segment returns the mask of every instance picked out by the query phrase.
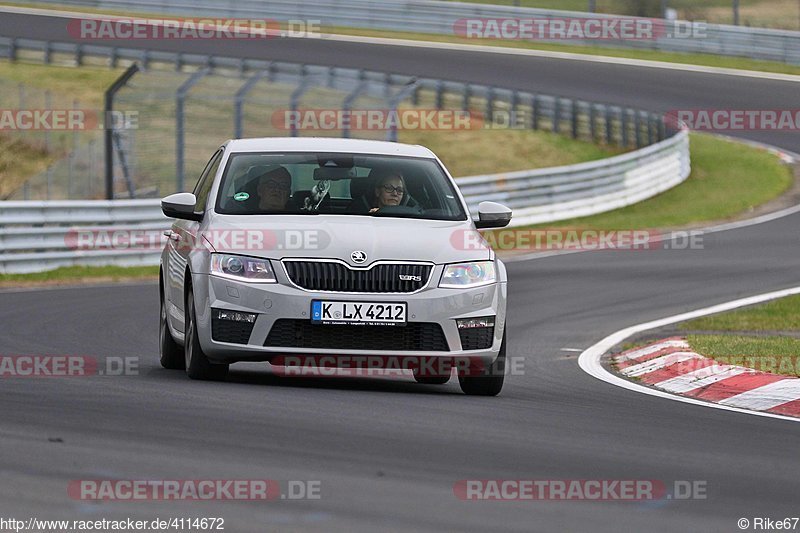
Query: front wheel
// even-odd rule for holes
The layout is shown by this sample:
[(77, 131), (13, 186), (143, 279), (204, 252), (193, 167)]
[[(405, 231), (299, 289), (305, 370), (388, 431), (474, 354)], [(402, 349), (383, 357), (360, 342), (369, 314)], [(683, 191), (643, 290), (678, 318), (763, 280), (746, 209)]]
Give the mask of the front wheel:
[(461, 390), (467, 395), (488, 396), (496, 396), (501, 392), (504, 382), (506, 354), (506, 334), (505, 328), (500, 350), (496, 359), (493, 363), (486, 368), (476, 370), (472, 369), (464, 371), (460, 371), (458, 377)]
[(186, 374), (192, 379), (220, 381), (225, 379), (228, 373), (229, 365), (225, 364), (214, 364), (209, 361), (200, 344), (197, 332), (196, 315), (192, 288), (190, 287), (187, 294), (186, 305), (185, 361)]

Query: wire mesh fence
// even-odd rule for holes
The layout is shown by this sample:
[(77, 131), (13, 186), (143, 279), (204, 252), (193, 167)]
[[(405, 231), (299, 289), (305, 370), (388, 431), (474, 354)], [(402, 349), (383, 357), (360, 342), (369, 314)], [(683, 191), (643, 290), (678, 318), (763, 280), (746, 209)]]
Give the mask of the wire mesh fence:
[[(98, 120), (100, 113), (95, 109), (88, 109), (79, 101), (58, 93), (33, 87), (7, 80), (0, 80), (0, 108), (3, 112), (0, 134), (8, 145), (9, 155), (18, 154), (19, 158), (5, 168), (4, 178), (0, 184), (0, 200), (30, 200), (60, 198), (86, 198), (103, 197), (102, 183), (98, 181), (103, 161), (101, 132)], [(58, 123), (59, 117), (68, 117), (70, 111), (74, 111), (84, 118), (81, 124)]]
[[(330, 67), (172, 53), (149, 54), (139, 51), (103, 46), (82, 47), (74, 44), (0, 38), (0, 53), (18, 59), (67, 62), (71, 53), (73, 65), (104, 64), (119, 66), (139, 62), (144, 70), (131, 78), (113, 98), (114, 112), (134, 119), (113, 130), (112, 198), (154, 198), (191, 188), (213, 151), (228, 138), (279, 136), (328, 136), (396, 140), (406, 127), (400, 118), (407, 112), (414, 112), (418, 120), (412, 128), (426, 128), (421, 122), (430, 113), (468, 120), (467, 128), (509, 128), (545, 130), (579, 139), (627, 148), (640, 148), (670, 137), (678, 130), (658, 115), (638, 110), (529, 92), (433, 79), (422, 79), (379, 72)], [(104, 197), (104, 147), (100, 128), (75, 132), (20, 132), (54, 149), (54, 163), (9, 195), (8, 199), (87, 199)], [(77, 102), (57, 102), (45, 92), (9, 87), (1, 93), (11, 106), (29, 105), (32, 98), (41, 99), (43, 108), (79, 106)], [(321, 119), (333, 114), (330, 123)]]

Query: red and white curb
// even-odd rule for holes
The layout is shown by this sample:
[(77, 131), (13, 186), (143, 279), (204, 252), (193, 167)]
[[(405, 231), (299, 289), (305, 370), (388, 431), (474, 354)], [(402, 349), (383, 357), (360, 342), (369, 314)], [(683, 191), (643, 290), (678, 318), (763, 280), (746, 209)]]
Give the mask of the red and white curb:
[[(767, 411), (760, 411), (719, 403), (712, 403), (702, 399), (655, 388), (629, 379), (609, 369), (604, 363), (605, 357), (613, 348), (632, 336), (643, 332), (713, 314), (767, 302), (775, 299), (800, 293), (800, 286), (790, 288), (743, 298), (711, 306), (630, 326), (609, 335), (583, 351), (578, 359), (579, 367), (590, 376), (614, 386), (634, 392), (677, 402), (754, 416), (778, 419), (798, 423), (800, 418)], [(681, 347), (681, 351), (688, 351)]]
[(670, 338), (644, 347), (630, 350), (617, 355), (612, 358), (618, 372), (625, 377), (635, 379), (658, 389), (680, 395), (727, 406), (800, 418), (800, 379), (788, 376), (759, 371), (741, 366), (724, 364), (692, 351), (688, 343), (683, 338)]

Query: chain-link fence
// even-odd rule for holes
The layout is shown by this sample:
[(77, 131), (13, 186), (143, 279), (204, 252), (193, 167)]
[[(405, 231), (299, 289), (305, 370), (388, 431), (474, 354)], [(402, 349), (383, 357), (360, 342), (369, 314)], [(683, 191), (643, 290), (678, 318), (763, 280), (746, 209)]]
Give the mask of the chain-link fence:
[[(49, 90), (44, 90), (7, 80), (0, 80), (0, 108), (3, 112), (0, 138), (9, 161), (2, 164), (3, 178), (0, 182), (0, 200), (34, 200), (102, 198), (104, 194), (101, 182), (103, 159), (102, 132), (99, 128), (100, 111), (88, 109), (79, 101)], [(74, 125), (59, 120), (69, 117), (69, 111), (76, 111), (82, 119), (78, 125)]]
[[(283, 119), (288, 113), (308, 108), (338, 110), (348, 106), (352, 109), (385, 109), (398, 89), (382, 80), (370, 79), (357, 71), (340, 69), (315, 68), (298, 65), (282, 65), (245, 75), (229, 72), (198, 69), (191, 73), (155, 71), (137, 74), (114, 98), (114, 112), (136, 117), (135, 127), (115, 131), (114, 166), (115, 170), (114, 197), (154, 197), (189, 188), (217, 147), (228, 138), (310, 135), (300, 124), (295, 129)], [(341, 137), (346, 134), (341, 127), (326, 129), (315, 128), (312, 135)], [(388, 133), (381, 129), (373, 131), (358, 131), (352, 135), (361, 138), (384, 139)]]
[[(157, 54), (123, 48), (0, 38), (0, 52), (12, 59), (55, 61), (72, 55), (74, 66), (97, 64), (103, 57), (110, 66), (123, 66), (138, 62), (143, 69), (126, 82), (113, 98), (114, 118), (122, 127), (114, 128), (109, 151), (98, 127), (68, 132), (29, 132), (53, 145), (57, 137), (59, 145), (53, 164), (17, 190), (8, 199), (154, 198), (189, 189), (213, 152), (225, 139), (266, 136), (329, 136), (414, 141), (408, 130), (498, 128), (546, 130), (584, 140), (630, 148), (641, 148), (671, 136), (678, 130), (661, 116), (639, 110), (529, 92), (434, 79), (425, 79), (363, 70), (161, 52)], [(112, 154), (110, 195), (102, 155)], [(44, 108), (81, 105), (43, 101)], [(416, 123), (409, 126), (398, 116), (415, 115)], [(3, 91), (4, 97), (19, 93), (17, 89)], [(331, 123), (322, 119), (333, 114)]]
[[(189, 189), (214, 151), (225, 139), (279, 136), (327, 136), (408, 141), (403, 118), (414, 112), (417, 120), (410, 129), (507, 128), (544, 130), (594, 142), (619, 145), (625, 148), (642, 147), (664, 139), (673, 132), (660, 116), (638, 110), (483, 86), (347, 69), (278, 63), (246, 73), (201, 67), (189, 73), (153, 71), (138, 74), (115, 96), (114, 111), (137, 115), (137, 128), (116, 132), (114, 197), (154, 197)], [(443, 124), (443, 116), (457, 122)], [(426, 114), (435, 117), (424, 125)], [(456, 124), (460, 118), (469, 124)], [(327, 115), (335, 117), (326, 123)]]

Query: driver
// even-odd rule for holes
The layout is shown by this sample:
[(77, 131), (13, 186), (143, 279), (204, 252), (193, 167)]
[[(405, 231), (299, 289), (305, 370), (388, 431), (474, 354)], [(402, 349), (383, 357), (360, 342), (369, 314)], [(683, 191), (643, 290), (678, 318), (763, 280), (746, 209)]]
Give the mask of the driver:
[(257, 190), (259, 198), (259, 210), (266, 211), (276, 211), (285, 210), (291, 193), (291, 176), (288, 170), (284, 166), (280, 166), (270, 170), (259, 176)]

